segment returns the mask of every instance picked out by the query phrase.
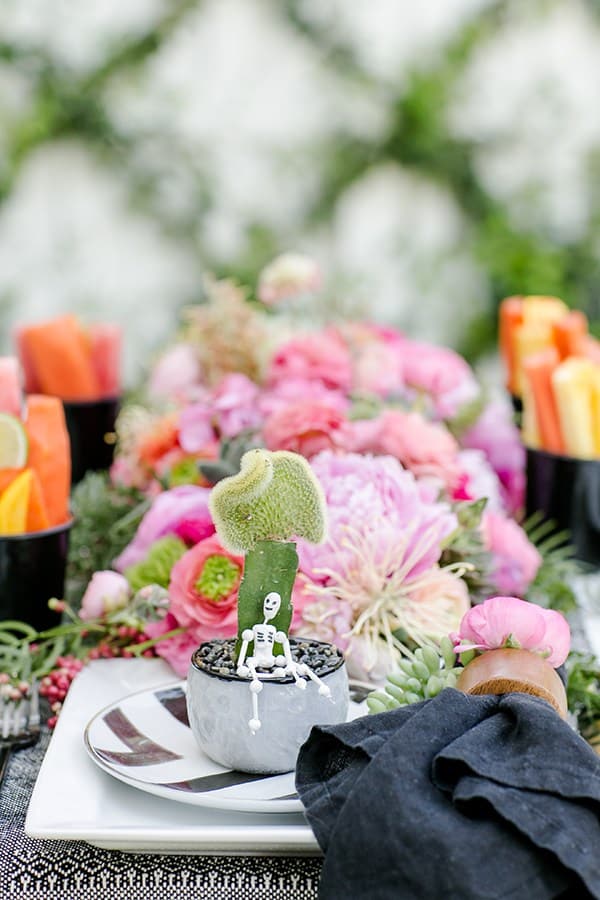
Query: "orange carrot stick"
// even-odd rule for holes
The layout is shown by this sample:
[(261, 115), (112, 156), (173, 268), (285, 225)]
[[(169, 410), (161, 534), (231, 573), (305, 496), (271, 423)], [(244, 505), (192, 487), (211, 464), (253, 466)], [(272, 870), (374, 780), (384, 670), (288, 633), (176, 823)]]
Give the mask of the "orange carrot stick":
[(70, 447), (62, 403), (58, 398), (41, 395), (30, 395), (28, 399), (26, 426), (29, 438), (29, 454), (28, 465), (38, 474), (50, 527), (64, 523), (69, 517), (68, 502), (71, 476)]
[(525, 358), (523, 365), (525, 375), (533, 396), (536, 419), (542, 448), (555, 453), (565, 453), (565, 446), (560, 427), (558, 414), (552, 384), (552, 375), (559, 363), (558, 351), (554, 348), (548, 348)]
[(99, 395), (98, 381), (92, 365), (89, 339), (83, 332), (74, 316), (67, 315), (46, 323), (23, 327), (20, 339), (20, 345), (29, 365), (34, 371), (42, 392), (69, 400), (90, 400), (97, 399)]
[(583, 355), (584, 339), (588, 333), (588, 321), (586, 316), (582, 311), (572, 310), (552, 325), (553, 341), (558, 351), (561, 361), (570, 356)]
[(504, 363), (506, 374), (506, 382), (508, 391), (514, 395), (518, 395), (516, 337), (516, 331), (523, 322), (523, 298), (519, 296), (513, 296), (504, 299), (500, 304), (499, 317), (499, 336), (500, 350)]
[(47, 529), (50, 525), (40, 480), (36, 471), (32, 470), (32, 477), (27, 516), (26, 531), (31, 532)]

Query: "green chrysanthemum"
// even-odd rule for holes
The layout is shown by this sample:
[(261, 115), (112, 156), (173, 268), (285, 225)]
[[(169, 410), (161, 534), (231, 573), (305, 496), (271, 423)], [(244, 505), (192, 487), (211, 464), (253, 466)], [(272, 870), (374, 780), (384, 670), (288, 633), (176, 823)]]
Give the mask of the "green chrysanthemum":
[(176, 562), (183, 556), (187, 549), (185, 543), (177, 537), (170, 535), (159, 539), (152, 546), (145, 559), (127, 569), (124, 574), (134, 592), (149, 584), (154, 584), (167, 588), (169, 584), (171, 571)]
[(226, 557), (215, 554), (208, 557), (204, 563), (201, 574), (195, 585), (196, 591), (204, 597), (213, 602), (218, 603), (232, 592), (239, 578), (240, 570), (238, 565)]

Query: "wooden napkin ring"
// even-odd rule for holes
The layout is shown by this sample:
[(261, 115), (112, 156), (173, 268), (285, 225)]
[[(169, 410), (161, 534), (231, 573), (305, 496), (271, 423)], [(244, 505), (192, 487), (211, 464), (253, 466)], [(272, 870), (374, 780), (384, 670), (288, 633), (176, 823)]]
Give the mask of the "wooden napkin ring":
[(564, 720), (567, 716), (567, 699), (564, 685), (553, 667), (539, 655), (531, 651), (516, 649), (496, 649), (487, 651), (476, 657), (465, 667), (458, 677), (457, 688), (468, 694), (502, 694), (512, 692), (521, 692), (540, 697), (550, 703)]

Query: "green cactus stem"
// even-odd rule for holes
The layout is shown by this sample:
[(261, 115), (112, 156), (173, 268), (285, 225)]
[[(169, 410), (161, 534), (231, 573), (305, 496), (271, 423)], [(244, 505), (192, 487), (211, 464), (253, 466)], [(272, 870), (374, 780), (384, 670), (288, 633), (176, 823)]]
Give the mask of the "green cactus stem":
[[(288, 635), (292, 617), (292, 593), (298, 565), (296, 545), (290, 538), (301, 537), (317, 544), (325, 537), (326, 510), (323, 492), (308, 462), (298, 454), (285, 451), (272, 452), (260, 448), (247, 451), (242, 457), (239, 473), (223, 479), (213, 488), (210, 499), (210, 509), (220, 540), (232, 552), (245, 552), (244, 574), (238, 593), (238, 631), (237, 654), (240, 650), (242, 632), (265, 620), (263, 605), (266, 595), (276, 591), (281, 596), (281, 606), (276, 616), (268, 623)], [(276, 644), (274, 650), (276, 655), (282, 652), (281, 644)]]
[(288, 541), (297, 536), (318, 544), (325, 536), (325, 501), (322, 490), (308, 462), (298, 454), (285, 451), (272, 452), (262, 449), (254, 449), (246, 452), (242, 458), (240, 472), (219, 482), (211, 491), (210, 510), (221, 542), (232, 552), (248, 552), (260, 541)]
[[(235, 653), (239, 653), (242, 632), (264, 621), (263, 605), (264, 599), (270, 592), (275, 591), (281, 596), (281, 606), (279, 612), (269, 623), (278, 630), (288, 634), (293, 613), (292, 594), (298, 563), (298, 557), (295, 542), (259, 541), (253, 549), (247, 552), (245, 559), (244, 573), (238, 592), (238, 641)], [(283, 653), (283, 648), (276, 642), (274, 650), (275, 654)]]

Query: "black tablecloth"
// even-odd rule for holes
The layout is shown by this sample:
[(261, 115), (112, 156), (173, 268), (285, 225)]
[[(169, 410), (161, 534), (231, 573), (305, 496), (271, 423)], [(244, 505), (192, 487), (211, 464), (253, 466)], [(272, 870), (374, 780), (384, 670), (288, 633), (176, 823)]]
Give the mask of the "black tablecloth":
[(294, 900), (315, 900), (322, 862), (319, 858), (269, 857), (215, 857), (136, 854), (98, 849), (83, 842), (43, 841), (31, 839), (24, 834), (24, 822), (30, 796), (49, 738), (47, 731), (36, 747), (14, 754), (0, 795), (0, 898), (24, 900), (124, 900), (253, 900), (278, 900), (285, 897)]

